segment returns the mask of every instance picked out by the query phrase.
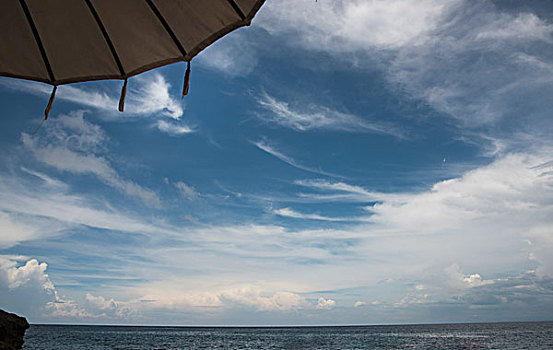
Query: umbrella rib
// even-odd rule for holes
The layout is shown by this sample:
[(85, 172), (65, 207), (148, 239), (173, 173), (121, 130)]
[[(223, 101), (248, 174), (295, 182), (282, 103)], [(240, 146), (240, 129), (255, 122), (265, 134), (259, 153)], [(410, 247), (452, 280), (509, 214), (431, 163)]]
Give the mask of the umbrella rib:
[(163, 26), (165, 30), (171, 38), (183, 57), (183, 60), (187, 53), (183, 46), (168, 23), (159, 10), (155, 5), (152, 0), (146, 0), (152, 11), (157, 17)]
[(242, 21), (246, 19), (246, 17), (238, 5), (234, 0), (227, 0), (229, 4), (233, 7), (234, 11), (238, 14)]
[(31, 14), (25, 0), (19, 0), (20, 4), (22, 7), (29, 25), (33, 34), (35, 40), (40, 52), (45, 66), (50, 79), (51, 83), (55, 85), (56, 80), (44, 47), (37, 29)]
[(116, 50), (102, 21), (93, 5), (90, 0), (85, 0), (86, 4), (88, 5), (89, 9), (96, 21), (110, 50), (113, 57), (117, 65), (121, 75), (124, 78), (126, 78), (126, 74), (122, 64)]

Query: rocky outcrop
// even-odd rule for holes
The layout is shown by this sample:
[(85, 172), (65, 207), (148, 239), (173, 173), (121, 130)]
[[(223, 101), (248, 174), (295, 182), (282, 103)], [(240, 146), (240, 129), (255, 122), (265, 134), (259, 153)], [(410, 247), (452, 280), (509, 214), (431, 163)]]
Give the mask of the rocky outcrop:
[(21, 348), (24, 342), (24, 335), (27, 328), (29, 328), (29, 324), (25, 318), (17, 315), (0, 310), (0, 350), (16, 350)]

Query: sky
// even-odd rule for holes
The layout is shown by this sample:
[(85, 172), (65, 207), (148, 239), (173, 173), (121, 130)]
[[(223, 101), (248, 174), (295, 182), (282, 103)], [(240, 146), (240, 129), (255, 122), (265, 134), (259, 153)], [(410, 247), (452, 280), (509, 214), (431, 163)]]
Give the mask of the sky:
[(117, 111), (121, 81), (101, 81), (60, 86), (49, 119), (37, 130), (52, 87), (44, 84), (0, 77), (0, 283), (0, 308), (23, 315), (32, 323), (180, 325), (323, 325), (552, 320), (553, 308), (553, 3), (549, 1), (395, 0), (268, 0), (250, 25), (222, 38), (193, 59), (189, 94), (181, 103), (180, 94), (185, 65), (180, 62), (130, 78), (124, 114)]

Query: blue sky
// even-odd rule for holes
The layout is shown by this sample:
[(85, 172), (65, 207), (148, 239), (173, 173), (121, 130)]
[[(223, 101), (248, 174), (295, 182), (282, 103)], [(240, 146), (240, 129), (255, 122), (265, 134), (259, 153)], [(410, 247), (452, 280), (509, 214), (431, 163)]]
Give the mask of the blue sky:
[(268, 0), (252, 23), (220, 40), (193, 60), (190, 96), (179, 101), (184, 64), (171, 65), (130, 79), (125, 112), (117, 112), (120, 81), (91, 82), (60, 87), (50, 119), (35, 133), (51, 88), (39, 83), (0, 78), (1, 119), (0, 214), (0, 308), (26, 315), (31, 322), (206, 325), (286, 325), (545, 320), (553, 315), (553, 98), (553, 5), (547, 1), (469, 1), (465, 0), (379, 1)]

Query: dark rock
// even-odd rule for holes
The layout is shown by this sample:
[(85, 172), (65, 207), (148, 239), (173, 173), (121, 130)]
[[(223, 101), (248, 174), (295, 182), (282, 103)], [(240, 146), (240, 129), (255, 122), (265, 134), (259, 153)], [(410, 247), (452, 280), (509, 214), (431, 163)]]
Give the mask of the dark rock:
[(29, 328), (29, 324), (25, 318), (17, 315), (0, 310), (0, 350), (16, 350), (21, 348), (24, 342), (24, 335), (27, 328)]

